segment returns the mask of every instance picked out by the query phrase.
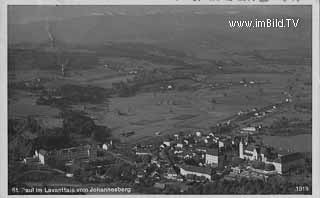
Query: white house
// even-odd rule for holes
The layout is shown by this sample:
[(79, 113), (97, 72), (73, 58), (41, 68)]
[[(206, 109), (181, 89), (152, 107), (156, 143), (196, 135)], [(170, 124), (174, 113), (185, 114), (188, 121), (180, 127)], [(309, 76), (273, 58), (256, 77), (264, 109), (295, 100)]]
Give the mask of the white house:
[(136, 155), (140, 156), (144, 155), (148, 155), (152, 156), (152, 152), (151, 154), (150, 150), (141, 148), (138, 148), (136, 151)]
[(170, 142), (168, 141), (164, 141), (163, 144), (167, 146), (170, 146)]
[(220, 149), (221, 148), (225, 146), (224, 142), (222, 141), (218, 141), (218, 145)]
[(176, 146), (178, 148), (183, 148), (183, 144), (179, 143), (177, 143)]
[(47, 151), (46, 151), (42, 149), (40, 149), (38, 153), (39, 160), (41, 164), (45, 164), (47, 160), (46, 161), (47, 155)]
[(106, 151), (108, 150), (108, 146), (105, 142), (102, 146), (102, 149)]

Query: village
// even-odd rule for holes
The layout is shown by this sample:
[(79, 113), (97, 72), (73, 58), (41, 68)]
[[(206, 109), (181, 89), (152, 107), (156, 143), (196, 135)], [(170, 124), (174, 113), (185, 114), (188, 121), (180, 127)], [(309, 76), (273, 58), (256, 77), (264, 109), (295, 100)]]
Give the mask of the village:
[(187, 185), (193, 183), (206, 183), (219, 180), (229, 180), (234, 181), (243, 178), (265, 181), (270, 177), (275, 176), (286, 176), (296, 172), (304, 168), (305, 163), (305, 159), (302, 153), (279, 150), (255, 141), (254, 137), (249, 133), (243, 133), (244, 129), (237, 135), (218, 135), (212, 132), (206, 133), (200, 131), (196, 131), (192, 133), (181, 133), (156, 138), (152, 141), (132, 145), (112, 142), (112, 140), (106, 143), (97, 145), (85, 145), (57, 150), (47, 151), (43, 149), (35, 150), (34, 156), (25, 158), (22, 162), (32, 169), (41, 169), (45, 167), (51, 169), (59, 170), (61, 174), (68, 178), (82, 178), (81, 182), (90, 183), (97, 183), (115, 181), (115, 177), (108, 167), (110, 166), (127, 166), (119, 172), (119, 181), (127, 180), (129, 185), (136, 187), (143, 186), (148, 186), (152, 188), (165, 189), (167, 185), (175, 184)]

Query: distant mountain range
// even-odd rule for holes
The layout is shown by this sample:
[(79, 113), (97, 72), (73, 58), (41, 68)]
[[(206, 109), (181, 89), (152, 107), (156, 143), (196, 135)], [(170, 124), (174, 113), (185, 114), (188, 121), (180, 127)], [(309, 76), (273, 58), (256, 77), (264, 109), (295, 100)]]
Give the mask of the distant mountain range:
[[(281, 6), (273, 9), (269, 8), (264, 10), (245, 7), (222, 9), (212, 8), (213, 12), (209, 7), (193, 9), (183, 9), (164, 7), (161, 9), (154, 6), (152, 8), (136, 7), (126, 7), (121, 10), (121, 6), (114, 8), (102, 9), (81, 7), (82, 13), (73, 11), (76, 8), (69, 8), (74, 14), (68, 13), (68, 8), (65, 6), (59, 6), (55, 8), (50, 7), (45, 9), (56, 9), (55, 15), (49, 12), (47, 17), (43, 14), (36, 17), (25, 14), (26, 16), (30, 16), (28, 20), (21, 20), (23, 8), (9, 8), (8, 40), (9, 44), (29, 43), (38, 44), (50, 41), (46, 27), (49, 23), (51, 31), (58, 42), (74, 44), (87, 44), (91, 45), (112, 42), (130, 42), (149, 43), (158, 45), (162, 47), (176, 49), (195, 53), (199, 51), (212, 50), (225, 51), (247, 49), (275, 49), (298, 48), (311, 48), (311, 20), (308, 12), (311, 9), (304, 7), (300, 7), (296, 13), (292, 13), (292, 9), (285, 9)], [(265, 28), (261, 29), (231, 29), (228, 25), (228, 20), (251, 19), (262, 19), (268, 17), (268, 18), (277, 17), (298, 17), (302, 19), (298, 29), (277, 29), (273, 28), (269, 29)], [(142, 13), (138, 12), (140, 8), (144, 11)], [(289, 10), (286, 14), (283, 10)], [(39, 10), (44, 9), (43, 5)], [(268, 12), (266, 10), (273, 10)], [(19, 17), (16, 16), (20, 13)]]

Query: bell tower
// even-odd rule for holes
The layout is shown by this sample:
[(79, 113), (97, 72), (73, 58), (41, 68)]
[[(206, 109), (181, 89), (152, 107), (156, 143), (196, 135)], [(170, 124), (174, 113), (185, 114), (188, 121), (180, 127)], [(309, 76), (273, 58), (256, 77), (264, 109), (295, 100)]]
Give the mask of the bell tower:
[(242, 138), (239, 144), (239, 157), (242, 159), (244, 159), (243, 150), (243, 143)]

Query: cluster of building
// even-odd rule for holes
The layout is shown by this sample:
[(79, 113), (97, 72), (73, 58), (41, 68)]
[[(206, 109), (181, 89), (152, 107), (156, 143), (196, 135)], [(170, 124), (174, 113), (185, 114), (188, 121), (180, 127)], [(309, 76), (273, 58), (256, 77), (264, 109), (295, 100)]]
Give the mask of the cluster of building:
[(85, 162), (96, 161), (98, 158), (98, 152), (99, 150), (104, 151), (102, 150), (106, 151), (113, 147), (112, 139), (111, 141), (103, 144), (90, 144), (92, 145), (87, 144), (68, 148), (58, 149), (48, 151), (44, 149), (41, 149), (35, 150), (34, 155), (31, 157), (27, 157), (23, 159), (24, 163), (29, 164), (39, 164), (37, 163), (44, 165), (49, 164), (52, 162), (61, 162), (80, 161)]
[[(234, 157), (239, 158), (247, 165), (243, 168), (238, 167), (232, 167), (233, 169), (237, 168), (240, 170), (232, 172), (239, 175), (254, 175), (258, 178), (263, 175), (278, 174), (283, 174), (291, 170), (304, 165), (304, 157), (299, 153), (277, 151), (273, 148), (262, 145), (255, 144), (250, 135), (248, 135), (244, 138), (237, 136), (233, 137), (229, 136), (218, 136), (212, 133), (204, 135), (200, 132), (196, 132), (192, 134), (180, 135), (176, 134), (169, 140), (164, 140), (159, 147), (159, 151), (168, 150), (173, 153), (178, 160), (174, 161), (174, 166), (178, 167), (179, 171), (176, 171), (169, 167), (164, 177), (168, 179), (178, 180), (180, 174), (182, 176), (186, 179), (203, 180), (211, 180), (214, 175), (223, 175), (230, 165)], [(250, 167), (250, 162), (259, 162), (274, 168), (271, 170), (261, 170)], [(141, 156), (145, 155), (152, 156), (154, 155), (146, 145), (142, 148), (136, 148), (136, 155)], [(189, 159), (198, 159), (193, 161)], [(241, 169), (246, 169), (246, 171), (242, 171)], [(195, 163), (187, 163), (190, 161)]]
[[(137, 171), (136, 178), (136, 183), (143, 181), (146, 176), (154, 178), (158, 181), (165, 179), (174, 180), (180, 182), (185, 180), (198, 181), (203, 181), (212, 180), (216, 177), (220, 178), (224, 176), (238, 175), (249, 176), (255, 175), (259, 177), (272, 171), (277, 174), (284, 174), (290, 170), (304, 165), (304, 157), (299, 153), (292, 153), (276, 152), (273, 148), (267, 147), (261, 144), (256, 144), (248, 134), (245, 138), (237, 136), (236, 137), (216, 135), (212, 133), (204, 134), (198, 132), (186, 134), (175, 134), (169, 137), (157, 145), (153, 144), (137, 145), (132, 148), (136, 157), (150, 159), (147, 161), (141, 161), (139, 165), (135, 162)], [(78, 161), (87, 163), (95, 161), (99, 159), (99, 151), (108, 152), (113, 147), (112, 142), (101, 145), (83, 145), (75, 147), (47, 151), (43, 149), (35, 151), (34, 157), (25, 159), (25, 163), (33, 163), (38, 160), (39, 164), (45, 165), (59, 161), (68, 164)], [(248, 169), (248, 164), (250, 167), (250, 162), (258, 162), (274, 166), (274, 170), (258, 170), (255, 168)], [(245, 167), (231, 165), (235, 157), (242, 160), (246, 165)], [(152, 166), (156, 167), (152, 172), (148, 171)], [(169, 157), (169, 154), (175, 157)]]
[[(136, 156), (148, 156), (151, 158), (150, 163), (158, 166), (165, 172), (163, 176), (164, 178), (177, 181), (183, 181), (183, 179), (196, 180), (202, 181), (203, 180), (210, 180), (212, 168), (223, 167), (223, 164), (225, 156), (223, 153), (224, 142), (220, 141), (218, 137), (211, 133), (204, 137), (199, 131), (194, 134), (180, 135), (176, 134), (172, 137), (160, 143), (158, 148), (154, 148), (154, 145), (141, 145), (134, 147), (134, 149)], [(170, 160), (166, 154), (168, 152), (174, 155), (177, 161)], [(192, 161), (196, 158), (198, 159), (190, 164), (187, 163)], [(210, 144), (210, 148), (206, 146)]]
[(64, 162), (75, 160), (91, 161), (95, 161), (97, 158), (97, 154), (98, 146), (96, 145), (84, 145), (80, 146), (68, 148), (56, 150), (48, 151), (41, 149), (39, 151), (35, 151), (35, 155), (39, 160), (41, 164), (47, 164), (53, 161), (66, 161)]
[(259, 145), (251, 144), (247, 142), (240, 141), (239, 146), (239, 157), (246, 160), (253, 161), (258, 161), (262, 162), (266, 164), (272, 164), (274, 167), (276, 172), (280, 174), (286, 173), (287, 172), (291, 169), (299, 167), (302, 167), (304, 164), (304, 159), (301, 153), (293, 152), (280, 151), (274, 152), (269, 148), (268, 148), (263, 145)]

